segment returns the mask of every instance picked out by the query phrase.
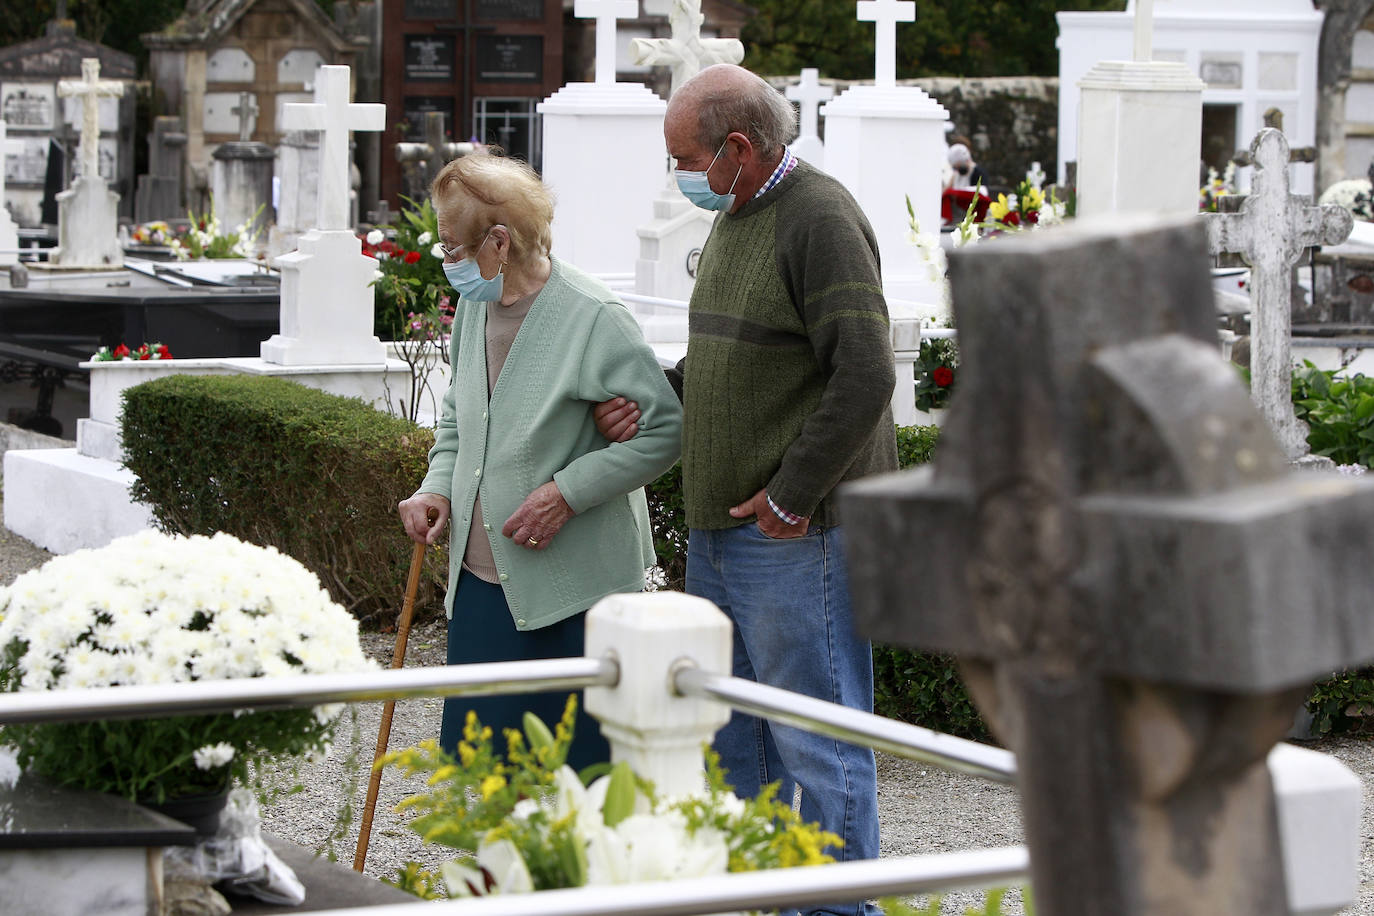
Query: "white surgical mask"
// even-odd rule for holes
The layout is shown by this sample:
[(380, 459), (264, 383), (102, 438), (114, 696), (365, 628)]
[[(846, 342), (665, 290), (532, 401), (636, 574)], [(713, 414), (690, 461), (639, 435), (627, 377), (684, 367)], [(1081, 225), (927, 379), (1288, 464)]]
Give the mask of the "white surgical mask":
[(733, 206), (735, 199), (733, 191), (742, 170), (741, 165), (727, 194), (719, 194), (711, 189), (708, 176), (710, 169), (718, 159), (725, 146), (727, 138), (718, 150), (710, 165), (703, 171), (675, 170), (675, 179), (680, 191), (690, 202), (699, 207), (711, 211), (729, 211)]
[(443, 272), (453, 288), (460, 294), (461, 298), (476, 301), (499, 301), (503, 291), (503, 273), (500, 264), (496, 276), (490, 279), (483, 278), (477, 263), (477, 255), (490, 235), (490, 231), (480, 246), (469, 256), (457, 262), (442, 264)]

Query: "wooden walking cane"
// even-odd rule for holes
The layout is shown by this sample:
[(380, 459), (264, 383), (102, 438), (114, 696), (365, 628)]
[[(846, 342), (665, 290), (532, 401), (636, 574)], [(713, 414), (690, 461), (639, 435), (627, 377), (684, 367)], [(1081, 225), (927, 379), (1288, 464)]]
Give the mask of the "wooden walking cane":
[[(384, 704), (360, 831), (353, 867), (356, 872), (363, 872), (368, 848), (373, 817), (381, 780), (381, 772), (377, 765), (387, 751), (395, 704), (393, 699)], [(397, 634), (391, 669), (403, 668), (415, 600), (427, 545), (423, 542), (416, 542), (414, 549), (401, 612), (397, 626)], [(427, 520), (431, 529), (437, 518), (437, 510), (431, 506), (427, 514)]]

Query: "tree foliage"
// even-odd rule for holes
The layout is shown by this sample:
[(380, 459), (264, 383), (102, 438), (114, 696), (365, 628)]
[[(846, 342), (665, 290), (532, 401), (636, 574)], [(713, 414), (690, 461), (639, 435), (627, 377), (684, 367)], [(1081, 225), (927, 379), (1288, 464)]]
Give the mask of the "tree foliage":
[[(68, 0), (68, 17), (74, 21), (77, 36), (134, 55), (141, 70), (145, 69), (148, 55), (139, 37), (143, 34), (161, 30), (177, 18), (185, 8), (185, 0)], [(57, 0), (31, 0), (26, 3), (7, 4), (5, 15), (0, 17), (0, 47), (40, 38), (44, 34), (46, 24), (57, 17)]]
[[(1065, 10), (1121, 10), (1124, 0), (917, 0), (916, 22), (897, 24), (897, 77), (904, 78), (938, 75), (968, 76), (1027, 75), (1054, 75), (1057, 71), (1055, 12)], [(742, 31), (746, 49), (745, 63), (756, 72), (772, 75), (792, 74), (804, 67), (818, 67), (823, 76), (842, 79), (873, 79), (874, 23), (857, 21), (855, 3), (850, 0), (750, 0), (758, 13)]]

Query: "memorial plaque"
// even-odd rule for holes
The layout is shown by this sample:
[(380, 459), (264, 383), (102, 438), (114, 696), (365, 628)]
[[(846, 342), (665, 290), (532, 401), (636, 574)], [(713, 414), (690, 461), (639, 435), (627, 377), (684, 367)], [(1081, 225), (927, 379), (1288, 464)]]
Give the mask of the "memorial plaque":
[(458, 18), (459, 12), (459, 0), (405, 0), (404, 11), (404, 18), (410, 20), (453, 20)]
[(477, 0), (475, 14), (478, 20), (543, 20), (545, 0)]
[(542, 78), (542, 35), (524, 35), (488, 36), (484, 35), (477, 38), (476, 58), (477, 62), (477, 78), (481, 80), (507, 82), (540, 82)]
[(421, 142), (425, 141), (424, 130), (424, 114), (428, 112), (439, 112), (445, 115), (447, 124), (454, 124), (454, 99), (450, 96), (405, 96), (403, 104), (405, 125), (404, 140), (411, 142)]
[(10, 129), (52, 130), (55, 125), (56, 99), (55, 85), (48, 83), (5, 83), (0, 90), (0, 120), (4, 120)]
[(405, 40), (405, 80), (410, 81), (447, 81), (454, 79), (455, 41), (454, 36), (426, 35), (406, 35)]

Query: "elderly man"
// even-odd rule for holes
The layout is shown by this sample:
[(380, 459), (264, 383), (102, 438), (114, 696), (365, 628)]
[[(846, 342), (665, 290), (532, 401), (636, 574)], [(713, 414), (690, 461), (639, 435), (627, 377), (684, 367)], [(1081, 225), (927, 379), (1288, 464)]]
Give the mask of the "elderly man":
[[(666, 113), (665, 136), (680, 190), (697, 206), (721, 212), (702, 253), (690, 305), (688, 355), (670, 375), (684, 396), (683, 475), (689, 543), (686, 591), (715, 602), (734, 623), (734, 675), (870, 712), (873, 700), (871, 646), (855, 634), (834, 491), (840, 482), (897, 468), (891, 398), (895, 379), (876, 237), (858, 205), (840, 183), (796, 158), (784, 145), (796, 135), (793, 107), (764, 81), (739, 66), (720, 64), (701, 71), (673, 95)], [(715, 742), (737, 792), (745, 796), (778, 779), (784, 800), (802, 786), (801, 815), (844, 838), (837, 859), (873, 858), (879, 854), (875, 767), (872, 751), (736, 713)], [(618, 401), (597, 407), (601, 432), (611, 439), (633, 436), (634, 404)], [(809, 912), (853, 915), (877, 911), (863, 901), (819, 906)]]

